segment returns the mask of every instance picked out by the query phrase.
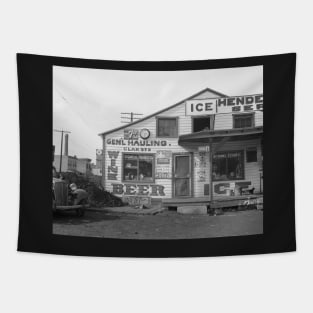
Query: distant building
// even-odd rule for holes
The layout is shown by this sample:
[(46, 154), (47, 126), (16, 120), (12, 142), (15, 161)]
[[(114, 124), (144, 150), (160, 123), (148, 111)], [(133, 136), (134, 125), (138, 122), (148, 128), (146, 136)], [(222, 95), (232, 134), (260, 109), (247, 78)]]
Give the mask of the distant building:
[[(75, 156), (62, 155), (62, 165), (61, 172), (77, 172), (86, 175), (90, 175), (92, 171), (91, 164), (91, 159), (87, 158), (78, 158)], [(58, 172), (60, 168), (60, 159), (61, 159), (60, 155), (55, 155), (53, 164), (55, 167)]]
[(87, 158), (78, 158), (77, 161), (77, 165), (76, 170), (81, 173), (86, 174), (87, 176), (91, 174), (92, 169), (91, 168), (91, 159)]
[[(76, 172), (77, 170), (77, 160), (76, 156), (69, 156), (63, 155), (62, 158), (62, 165), (61, 172), (66, 172), (71, 171)], [(60, 168), (60, 159), (61, 159), (60, 155), (55, 155), (53, 164), (55, 167), (58, 172)]]

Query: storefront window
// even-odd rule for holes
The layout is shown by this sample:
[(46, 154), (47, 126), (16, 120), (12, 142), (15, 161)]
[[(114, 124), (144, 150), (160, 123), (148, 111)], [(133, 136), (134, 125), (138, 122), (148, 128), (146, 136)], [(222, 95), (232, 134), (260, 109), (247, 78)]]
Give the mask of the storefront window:
[(212, 177), (214, 181), (221, 180), (231, 180), (244, 179), (244, 158), (243, 151), (237, 151), (233, 152), (229, 152), (217, 153), (213, 156), (213, 177)]
[(157, 136), (160, 137), (177, 137), (178, 135), (178, 127), (177, 118), (164, 118), (158, 117), (157, 120)]
[(124, 154), (123, 161), (123, 169), (124, 181), (132, 181), (153, 182), (154, 180), (154, 155), (144, 155), (128, 154)]

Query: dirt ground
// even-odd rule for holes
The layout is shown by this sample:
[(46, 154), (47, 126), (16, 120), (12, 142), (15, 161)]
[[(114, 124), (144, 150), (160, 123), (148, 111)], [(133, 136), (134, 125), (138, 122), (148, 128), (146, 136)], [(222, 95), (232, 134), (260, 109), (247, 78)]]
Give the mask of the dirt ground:
[(252, 210), (250, 211), (229, 212), (222, 215), (215, 216), (205, 215), (183, 215), (176, 212), (169, 211), (165, 211), (156, 215), (139, 215), (120, 213), (108, 213), (96, 211), (87, 211), (84, 217), (77, 217), (73, 214), (69, 213), (55, 216), (53, 222), (53, 234), (77, 236), (92, 237), (120, 238), (131, 239), (180, 239), (203, 238), (246, 235), (259, 234), (263, 234), (263, 211)]

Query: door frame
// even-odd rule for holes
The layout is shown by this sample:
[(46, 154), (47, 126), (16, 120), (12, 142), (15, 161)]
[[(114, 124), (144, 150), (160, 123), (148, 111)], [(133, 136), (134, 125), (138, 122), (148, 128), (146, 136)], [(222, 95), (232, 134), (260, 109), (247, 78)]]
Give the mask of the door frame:
[[(180, 153), (173, 153), (172, 156), (172, 198), (186, 198), (193, 197), (194, 193), (193, 186), (194, 188), (194, 180), (193, 173), (194, 171), (193, 152), (182, 152)], [(179, 196), (175, 195), (175, 168), (176, 162), (175, 160), (176, 156), (189, 156), (190, 168), (190, 180), (189, 178), (190, 184), (190, 195), (186, 196)]]

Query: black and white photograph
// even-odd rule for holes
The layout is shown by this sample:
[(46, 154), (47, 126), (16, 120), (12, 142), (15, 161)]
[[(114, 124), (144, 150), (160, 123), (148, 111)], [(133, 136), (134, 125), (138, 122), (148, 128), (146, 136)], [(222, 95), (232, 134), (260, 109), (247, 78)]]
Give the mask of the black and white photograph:
[(169, 71), (146, 71), (114, 70), (53, 66), (53, 125), (52, 170), (53, 180), (52, 187), (53, 235), (129, 239), (190, 239), (241, 236), (263, 234), (263, 66), (256, 66), (195, 70)]

